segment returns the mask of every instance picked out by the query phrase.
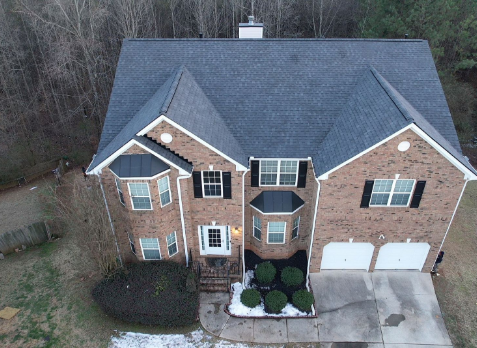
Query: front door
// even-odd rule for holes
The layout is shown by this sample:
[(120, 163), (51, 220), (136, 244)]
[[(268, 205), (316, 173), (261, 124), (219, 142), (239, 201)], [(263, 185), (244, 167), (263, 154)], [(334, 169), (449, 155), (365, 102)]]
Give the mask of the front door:
[(206, 254), (225, 255), (226, 237), (226, 231), (225, 226), (205, 226), (205, 238)]

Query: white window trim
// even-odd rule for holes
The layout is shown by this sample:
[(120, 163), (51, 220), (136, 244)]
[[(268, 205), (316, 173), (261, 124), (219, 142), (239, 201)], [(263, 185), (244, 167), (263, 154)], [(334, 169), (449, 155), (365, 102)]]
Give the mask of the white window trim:
[[(166, 241), (168, 254), (169, 258), (177, 254), (178, 254), (179, 250), (178, 245), (176, 231), (174, 231), (173, 234), (174, 234), (174, 238), (175, 242), (171, 244), (169, 244), (168, 245), (167, 239), (167, 235), (166, 237)], [(169, 246), (173, 245), (172, 244), (176, 244), (176, 251), (173, 255), (169, 254)]]
[(269, 228), (270, 222), (268, 222), (267, 227), (267, 244), (285, 244), (286, 240), (286, 227), (287, 223), (282, 221), (271, 221), (274, 222), (283, 222), (284, 224), (283, 238), (283, 242), (281, 243), (273, 243), (269, 241), (269, 237), (270, 233), (283, 233), (281, 232), (271, 232), (269, 231), (270, 227)]
[(293, 233), (294, 227), (292, 224), (292, 239), (290, 240), (294, 240), (298, 238), (300, 230), (300, 226), (301, 218), (299, 215), (296, 220), (295, 218), (293, 222), (298, 219), (297, 232), (296, 238), (295, 236), (293, 239)]
[[(223, 176), (222, 170), (203, 170), (202, 172), (201, 170), (201, 175), (202, 193), (202, 197), (205, 198), (213, 198), (211, 199), (218, 198), (223, 198)], [(220, 177), (221, 195), (219, 196), (206, 196), (205, 193), (204, 182), (203, 173), (206, 172), (220, 172)]]
[[(169, 176), (165, 176), (164, 178), (161, 178), (157, 180), (158, 189), (160, 202), (161, 206), (161, 208), (166, 206), (172, 203), (172, 193), (170, 187), (170, 181)], [(163, 193), (167, 191), (169, 191), (169, 199), (170, 199), (169, 203), (168, 203), (164, 205), (162, 201), (160, 188), (159, 181), (165, 178), (166, 178), (167, 178), (168, 189), (167, 190), (162, 192)]]
[[(148, 183), (144, 183), (141, 182), (137, 183), (128, 183), (128, 186), (131, 203), (133, 210), (140, 210), (138, 211), (144, 210), (149, 211), (153, 210), (153, 208), (151, 196)], [(137, 197), (149, 197), (151, 208), (149, 209), (136, 209), (134, 208), (133, 197), (131, 193), (130, 184), (144, 184), (147, 186), (148, 192), (148, 196), (134, 196)]]
[[(260, 220), (261, 223), (261, 219), (255, 216), (254, 215), (252, 219), (253, 221), (252, 235), (256, 240), (261, 241), (261, 239), (258, 239), (255, 235), (255, 221), (256, 219)], [(261, 231), (260, 232), (261, 238), (262, 236), (262, 228), (258, 228), (258, 227), (256, 228)]]
[(259, 209), (250, 204), (249, 204), (251, 208), (255, 209), (258, 212), (263, 215), (292, 215), (299, 211), (301, 209), (306, 205), (304, 204), (295, 210), (295, 211), (287, 213), (283, 212), (275, 213), (265, 213), (263, 212)]
[[(144, 238), (139, 238), (140, 243), (141, 247), (142, 257), (143, 255), (143, 260), (148, 261), (158, 260), (162, 260), (162, 255), (160, 250), (160, 246), (159, 239), (157, 238), (149, 238), (152, 239), (156, 239), (158, 244), (158, 248), (157, 249), (153, 248), (144, 248), (142, 244), (142, 239)], [(159, 252), (159, 259), (146, 259), (144, 255), (144, 251), (145, 249), (148, 250), (158, 250)], [(147, 239), (149, 239), (148, 237)]]
[[(372, 191), (371, 194), (370, 200), (369, 207), (408, 207), (411, 201), (414, 191), (416, 183), (416, 179), (406, 179), (399, 178), (395, 179), (375, 179), (373, 183), (373, 189), (374, 191), (374, 187), (376, 180), (392, 180), (393, 182), (389, 196), (388, 201), (386, 205), (372, 205), (371, 202), (372, 196), (374, 192)], [(408, 194), (406, 193), (398, 192), (394, 192), (395, 187), (397, 180), (412, 180), (413, 182), (412, 188), (410, 192), (409, 191), (409, 196), (408, 201), (406, 205), (391, 205), (391, 203), (392, 197), (394, 193), (399, 194)], [(389, 192), (383, 192), (382, 193), (386, 194)]]
[[(124, 195), (122, 189), (120, 185), (120, 180), (117, 178), (115, 178), (115, 182), (119, 198), (120, 203), (124, 206), (125, 206)], [(119, 181), (119, 186), (118, 184)], [(122, 200), (121, 198), (122, 196)]]
[[(275, 186), (282, 187), (297, 187), (299, 170), (299, 160), (295, 159), (278, 159), (274, 158), (276, 159), (260, 159), (259, 172), (259, 186), (262, 187), (277, 187)], [(295, 184), (293, 185), (281, 185), (279, 184), (280, 180), (280, 170), (281, 162), (284, 161), (294, 161), (298, 164), (297, 165)], [(262, 185), (261, 183), (262, 171), (261, 172), (262, 165), (262, 161), (276, 161), (278, 162), (277, 167), (277, 175), (276, 184), (272, 185)], [(291, 173), (286, 173), (289, 174)]]

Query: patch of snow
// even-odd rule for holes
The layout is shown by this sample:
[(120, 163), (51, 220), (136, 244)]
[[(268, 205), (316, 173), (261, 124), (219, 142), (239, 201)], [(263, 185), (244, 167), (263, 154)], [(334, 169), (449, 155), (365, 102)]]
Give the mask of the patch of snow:
[(214, 338), (200, 329), (199, 329), (187, 334), (158, 334), (158, 335), (129, 332), (119, 332), (119, 336), (112, 336), (109, 348), (167, 348), (171, 347), (190, 348), (208, 348), (213, 346), (215, 348), (229, 348), (233, 347), (240, 348), (245, 348), (256, 347), (245, 344), (220, 340), (212, 342)]
[(237, 282), (232, 285), (232, 290), (233, 294), (232, 298), (231, 303), (228, 307), (229, 312), (235, 315), (242, 316), (260, 317), (262, 316), (279, 317), (298, 316), (303, 317), (312, 315), (305, 312), (302, 312), (292, 305), (293, 304), (288, 303), (280, 314), (272, 314), (266, 313), (263, 301), (257, 306), (253, 308), (250, 308), (242, 304), (240, 300), (240, 297), (243, 291), (242, 284)]
[(254, 277), (254, 270), (250, 270), (246, 272), (244, 281), (245, 289), (251, 288), (251, 282)]

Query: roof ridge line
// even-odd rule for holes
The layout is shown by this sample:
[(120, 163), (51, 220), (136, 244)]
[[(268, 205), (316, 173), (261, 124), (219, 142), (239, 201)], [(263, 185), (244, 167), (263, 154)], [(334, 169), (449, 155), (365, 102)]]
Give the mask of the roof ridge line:
[(174, 79), (173, 83), (172, 83), (167, 96), (165, 100), (163, 105), (160, 110), (161, 113), (164, 114), (168, 111), (169, 108), (173, 98), (177, 90), (177, 88), (182, 77), (184, 70), (186, 69), (184, 65), (181, 65), (178, 69), (176, 73), (176, 77)]
[[(407, 110), (405, 106), (400, 102), (396, 99), (395, 92), (388, 87), (392, 85), (372, 66), (370, 66), (370, 70), (373, 75), (379, 84), (383, 89), (391, 100), (396, 106), (407, 122), (408, 121), (414, 123), (414, 119)], [(395, 91), (399, 93), (397, 90)], [(401, 97), (405, 99), (403, 96)]]

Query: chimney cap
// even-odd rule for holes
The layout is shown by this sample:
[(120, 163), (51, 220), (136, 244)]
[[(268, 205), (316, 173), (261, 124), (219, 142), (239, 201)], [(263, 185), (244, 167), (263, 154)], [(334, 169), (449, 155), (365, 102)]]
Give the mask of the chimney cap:
[(254, 22), (254, 16), (252, 15), (253, 16), (248, 16), (249, 24), (252, 24), (253, 26)]

